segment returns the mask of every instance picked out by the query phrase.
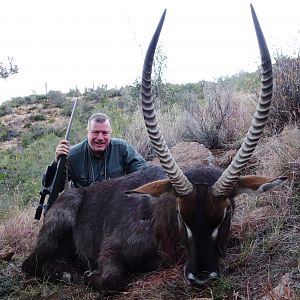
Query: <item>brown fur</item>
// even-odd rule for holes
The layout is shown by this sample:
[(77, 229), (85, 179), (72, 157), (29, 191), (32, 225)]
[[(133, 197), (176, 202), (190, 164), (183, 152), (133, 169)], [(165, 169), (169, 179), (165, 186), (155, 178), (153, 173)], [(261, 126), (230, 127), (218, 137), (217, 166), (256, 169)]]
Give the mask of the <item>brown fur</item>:
[[(53, 280), (61, 280), (66, 272), (70, 273), (72, 279), (77, 278), (85, 273), (84, 280), (98, 289), (115, 290), (120, 290), (124, 288), (128, 280), (127, 272), (133, 273), (150, 271), (177, 263), (184, 258), (186, 262), (186, 272), (191, 272), (204, 281), (211, 272), (218, 272), (218, 258), (224, 254), (220, 249), (226, 249), (226, 243), (229, 234), (230, 214), (226, 217), (226, 222), (222, 220), (224, 212), (217, 212), (223, 204), (215, 203), (214, 213), (206, 213), (211, 210), (210, 188), (221, 175), (221, 171), (215, 168), (196, 168), (185, 173), (194, 186), (194, 193), (179, 200), (181, 215), (178, 215), (176, 200), (178, 196), (173, 190), (161, 167), (157, 166), (152, 166), (124, 177), (99, 183), (90, 187), (79, 189), (72, 189), (61, 194), (46, 215), (44, 223), (40, 231), (35, 248), (22, 265), (23, 271), (30, 276), (48, 277)], [(216, 226), (220, 226), (224, 236), (220, 236), (213, 242), (211, 235)], [(187, 239), (186, 225), (192, 233), (192, 238)], [(129, 195), (124, 193), (131, 189)]]

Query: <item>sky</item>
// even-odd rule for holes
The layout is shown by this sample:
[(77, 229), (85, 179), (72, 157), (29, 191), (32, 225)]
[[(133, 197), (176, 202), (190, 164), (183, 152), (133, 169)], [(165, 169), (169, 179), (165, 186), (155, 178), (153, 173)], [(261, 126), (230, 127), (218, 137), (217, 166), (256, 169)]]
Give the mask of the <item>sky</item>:
[[(203, 80), (214, 80), (221, 76), (230, 76), (241, 71), (253, 71), (258, 68), (260, 57), (250, 11), (250, 0), (108, 0), (1, 0), (0, 5), (0, 28), (1, 32), (0, 61), (6, 61), (8, 56), (13, 57), (14, 63), (18, 65), (19, 73), (6, 79), (0, 79), (0, 103), (13, 97), (29, 95), (33, 93), (45, 94), (45, 82), (48, 90), (58, 90), (66, 92), (77, 87), (82, 93), (87, 88), (107, 85), (110, 89), (131, 84), (141, 76), (144, 56), (153, 33), (165, 7), (167, 12), (159, 43), (163, 52), (167, 57), (167, 67), (163, 78), (168, 82), (181, 84)], [(300, 0), (252, 0), (273, 59), (277, 52), (292, 56), (300, 50)]]

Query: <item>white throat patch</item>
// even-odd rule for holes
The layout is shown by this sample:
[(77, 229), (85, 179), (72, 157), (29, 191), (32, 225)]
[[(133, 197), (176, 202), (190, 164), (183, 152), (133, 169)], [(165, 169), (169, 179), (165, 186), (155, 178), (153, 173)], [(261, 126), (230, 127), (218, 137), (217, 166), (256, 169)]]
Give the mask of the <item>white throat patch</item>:
[(225, 208), (224, 211), (223, 218), (219, 225), (213, 230), (215, 231), (213, 231), (211, 236), (213, 240), (216, 240), (218, 236), (218, 231), (220, 226), (224, 220), (226, 216), (227, 210), (227, 208)]
[(180, 207), (181, 206), (177, 205), (177, 209), (178, 213), (177, 215), (179, 226), (180, 226), (180, 228), (182, 223), (185, 227), (187, 234), (188, 238), (192, 238), (192, 233), (188, 226), (186, 224), (183, 220), (181, 216)]

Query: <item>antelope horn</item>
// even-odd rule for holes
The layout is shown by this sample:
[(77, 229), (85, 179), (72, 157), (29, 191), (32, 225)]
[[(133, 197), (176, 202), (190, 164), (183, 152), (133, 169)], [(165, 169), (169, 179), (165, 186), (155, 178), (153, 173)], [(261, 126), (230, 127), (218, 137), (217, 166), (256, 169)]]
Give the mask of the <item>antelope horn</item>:
[(171, 154), (167, 146), (160, 129), (157, 119), (152, 99), (151, 86), (151, 77), (153, 61), (156, 47), (165, 18), (166, 10), (165, 10), (161, 18), (154, 34), (148, 48), (144, 62), (142, 77), (142, 87), (141, 91), (143, 115), (148, 134), (154, 150), (157, 155), (164, 170), (170, 179), (173, 187), (179, 195), (183, 196), (192, 192), (193, 186), (183, 173), (182, 171)]
[(240, 174), (247, 164), (254, 151), (257, 144), (262, 134), (264, 127), (267, 122), (271, 103), (273, 87), (272, 65), (270, 56), (267, 45), (254, 9), (250, 3), (252, 15), (261, 56), (261, 89), (259, 101), (251, 125), (245, 138), (238, 152), (231, 163), (223, 173), (216, 183), (212, 186), (212, 192), (214, 196), (225, 196), (229, 195), (238, 180)]

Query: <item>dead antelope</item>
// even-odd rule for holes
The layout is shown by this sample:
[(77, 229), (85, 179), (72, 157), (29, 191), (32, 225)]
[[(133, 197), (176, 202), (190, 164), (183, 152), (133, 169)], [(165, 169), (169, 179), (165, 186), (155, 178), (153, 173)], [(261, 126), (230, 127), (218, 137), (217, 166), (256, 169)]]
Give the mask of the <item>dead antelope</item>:
[(127, 176), (102, 182), (90, 187), (69, 190), (60, 195), (47, 214), (39, 234), (35, 248), (23, 264), (23, 271), (32, 276), (48, 276), (52, 279), (73, 279), (79, 275), (83, 276), (86, 283), (92, 284), (95, 288), (117, 291), (123, 289), (127, 282), (128, 273), (145, 272), (155, 270), (163, 266), (169, 266), (184, 259), (184, 278), (188, 284), (199, 286), (208, 281), (220, 277), (219, 258), (224, 256), (229, 236), (231, 217), (234, 207), (234, 197), (241, 193), (262, 193), (283, 182), (287, 177), (270, 178), (263, 176), (239, 176), (248, 162), (258, 142), (268, 118), (272, 95), (272, 64), (265, 40), (253, 8), (251, 5), (252, 14), (262, 60), (262, 87), (260, 99), (251, 126), (239, 151), (226, 170), (222, 171), (216, 167), (203, 167), (195, 168), (183, 173), (170, 153), (160, 131), (151, 96), (151, 77), (153, 58), (165, 17), (164, 12), (148, 48), (144, 63), (142, 79), (142, 107), (147, 130), (155, 151), (160, 160), (161, 166), (150, 166)]

